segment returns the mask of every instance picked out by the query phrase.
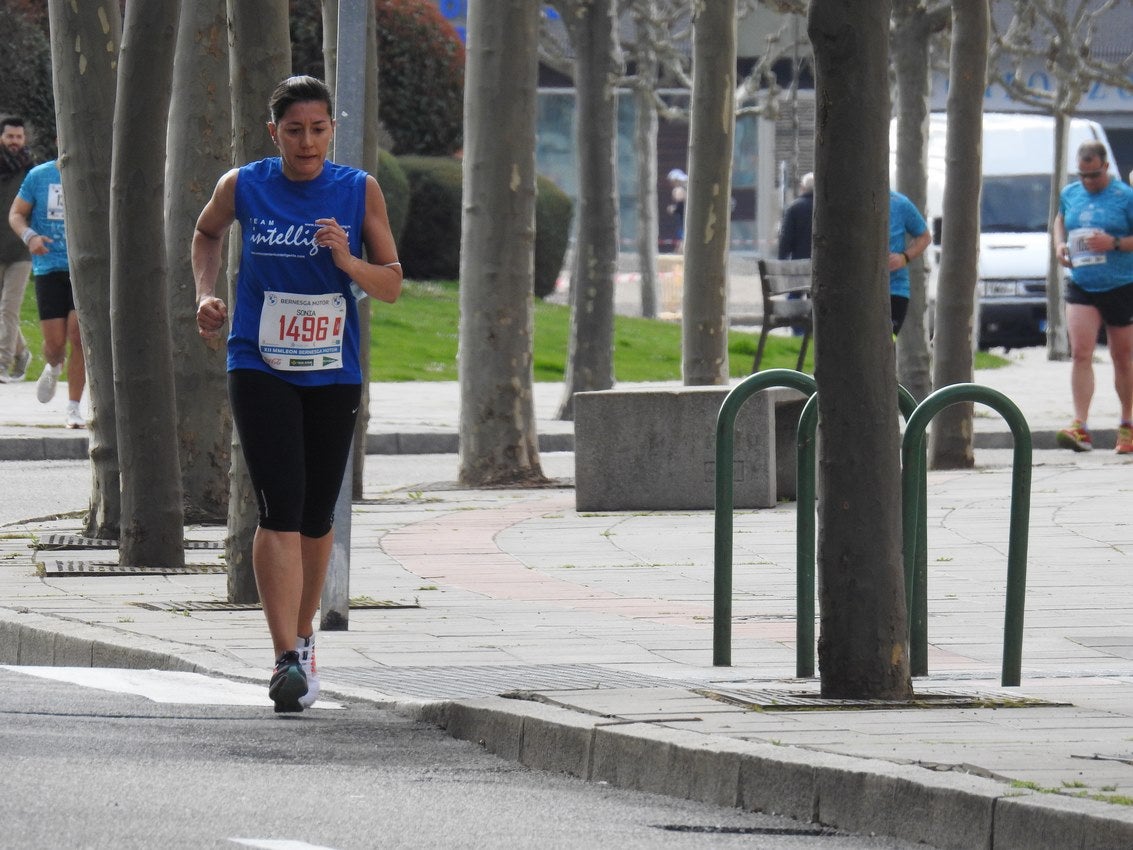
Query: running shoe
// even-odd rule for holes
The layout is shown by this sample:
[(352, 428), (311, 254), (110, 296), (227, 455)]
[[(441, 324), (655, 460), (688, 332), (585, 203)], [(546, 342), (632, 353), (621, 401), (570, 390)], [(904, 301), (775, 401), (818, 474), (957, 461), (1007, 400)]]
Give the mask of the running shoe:
[(37, 383), (37, 398), (40, 403), (47, 403), (51, 401), (55, 393), (59, 376), (62, 370), (62, 365), (53, 366), (47, 363)]
[(65, 418), (65, 424), (68, 429), (81, 429), (85, 428), (87, 423), (80, 410), (79, 402), (68, 402)]
[(307, 680), (307, 693), (298, 700), (304, 709), (311, 707), (317, 699), (320, 689), (320, 683), (315, 654), (315, 639), (313, 633), (310, 637), (297, 637), (297, 650), (302, 668)]
[(298, 653), (294, 651), (285, 651), (280, 656), (275, 665), (269, 686), (269, 696), (275, 704), (274, 709), (276, 713), (296, 713), (304, 710), (300, 700), (306, 693), (308, 687)]
[(1126, 424), (1122, 424), (1118, 426), (1117, 435), (1117, 442), (1115, 450), (1117, 454), (1129, 454), (1133, 453), (1133, 426)]
[(24, 380), (31, 358), (31, 354), (30, 349), (26, 348), (23, 351), (16, 355), (10, 375), (11, 382), (19, 382)]
[(1059, 431), (1056, 436), (1056, 441), (1059, 447), (1068, 449), (1078, 452), (1092, 451), (1092, 441), (1089, 431), (1084, 428), (1080, 420), (1074, 420), (1069, 427)]

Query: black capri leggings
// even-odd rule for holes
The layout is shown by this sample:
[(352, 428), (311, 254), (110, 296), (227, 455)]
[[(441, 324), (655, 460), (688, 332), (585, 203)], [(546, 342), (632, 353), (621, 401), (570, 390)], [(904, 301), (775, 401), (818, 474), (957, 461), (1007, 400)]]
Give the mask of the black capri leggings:
[(251, 369), (229, 371), (228, 384), (233, 417), (257, 497), (260, 527), (273, 531), (294, 532), (313, 538), (323, 537), (332, 529), (334, 510), (349, 455), (362, 388), (355, 383), (320, 386), (297, 386), (269, 373)]

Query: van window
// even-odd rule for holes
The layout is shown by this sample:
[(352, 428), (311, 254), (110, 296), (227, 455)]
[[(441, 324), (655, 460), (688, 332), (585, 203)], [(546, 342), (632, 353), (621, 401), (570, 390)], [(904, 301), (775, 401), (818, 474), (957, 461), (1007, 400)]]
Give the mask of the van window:
[(981, 199), (981, 232), (987, 233), (998, 232), (1002, 233), (1047, 232), (1049, 208), (1051, 193), (1051, 176), (1042, 174), (1027, 175), (984, 175)]

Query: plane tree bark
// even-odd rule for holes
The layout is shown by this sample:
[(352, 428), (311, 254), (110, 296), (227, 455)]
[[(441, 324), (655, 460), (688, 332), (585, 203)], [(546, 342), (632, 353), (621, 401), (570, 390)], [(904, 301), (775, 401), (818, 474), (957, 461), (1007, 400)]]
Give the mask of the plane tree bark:
[[(230, 76), (231, 84), (234, 162), (241, 164), (276, 154), (266, 129), (268, 97), (279, 81), (291, 73), (291, 56), (287, 0), (228, 0)], [(228, 570), (228, 600), (235, 603), (253, 603), (259, 600), (252, 567), (252, 543), (258, 521), (257, 503), (237, 433), (233, 428), (233, 439), (226, 551)], [(240, 241), (240, 224), (233, 224), (229, 232), (229, 290), (235, 291), (235, 276), (239, 267)]]
[(736, 0), (721, 0), (696, 6), (693, 13), (693, 84), (691, 106), (689, 154), (689, 181), (685, 228), (685, 282), (683, 291), (682, 370), (684, 385), (725, 385), (729, 380), (727, 290), (732, 162), (735, 128), (736, 48)]
[(110, 285), (110, 184), (114, 107), (122, 20), (116, 0), (76, 4), (61, 0), (48, 0), (57, 135), (59, 139), (60, 171), (66, 200), (69, 265), (86, 359), (87, 390), (92, 417), (88, 425), (92, 480), (90, 507), (84, 523), (84, 535), (95, 538), (118, 539), (121, 519), (121, 497), (111, 337)]
[(614, 286), (618, 254), (618, 210), (616, 176), (616, 103), (614, 85), (621, 68), (615, 0), (557, 0), (552, 4), (558, 9), (567, 28), (575, 54), (574, 75), (576, 94), (575, 132), (579, 182), (578, 223), (570, 287), (571, 324), (564, 392), (556, 418), (573, 420), (573, 396), (575, 392), (608, 389), (614, 384)]
[(821, 617), (818, 647), (823, 697), (908, 699), (912, 693), (907, 644), (907, 625), (901, 555), (900, 481), (894, 346), (891, 342), (887, 270), (888, 220), (888, 34), (890, 3), (871, 0), (812, 0), (807, 27), (814, 50), (816, 77), (815, 197), (813, 255), (815, 335), (821, 342), (816, 351), (815, 370), (819, 401), (819, 531), (817, 552)]
[(177, 404), (177, 440), (184, 501), (184, 518), (187, 523), (223, 523), (227, 516), (231, 454), (231, 423), (226, 384), (226, 343), (222, 336), (203, 345), (195, 324), (195, 290), (190, 257), (191, 238), (196, 219), (220, 176), (231, 166), (231, 104), (228, 82), (228, 45), (226, 0), (204, 0), (182, 5), (169, 113), (165, 195), (165, 238), (168, 272), (169, 310)]
[(182, 491), (177, 451), (176, 420), (167, 288), (159, 284), (166, 276), (163, 221), (165, 140), (179, 6), (167, 3), (129, 3), (126, 8), (115, 102), (110, 197), (110, 311), (121, 484), (122, 512), (118, 557), (123, 566), (184, 566)]
[[(927, 172), (926, 161), (929, 111), (931, 51), (932, 36), (947, 27), (951, 17), (949, 6), (944, 3), (927, 4), (919, 0), (893, 0), (893, 22), (890, 41), (897, 100), (896, 188), (924, 213), (927, 200)], [(899, 382), (918, 400), (923, 400), (931, 390), (932, 357), (928, 341), (928, 327), (933, 317), (926, 317), (926, 261), (920, 260), (910, 267), (910, 300), (907, 316), (897, 342), (897, 365)]]
[(542, 482), (533, 400), (534, 260), (536, 174), (534, 158), (539, 8), (525, 0), (472, 0), (468, 9), (468, 45), (464, 110), (463, 211), (460, 280), (460, 358), (459, 481), (472, 486)]
[[(942, 252), (939, 276), (933, 383), (936, 388), (973, 381), (975, 329), (973, 320), (978, 267), (980, 222), (979, 205), (982, 180), (982, 111), (986, 84), (990, 15), (989, 0), (953, 0), (949, 87), (947, 99), (946, 178), (943, 201), (943, 244), (949, 246)], [(948, 406), (935, 417), (929, 439), (930, 464), (934, 468), (967, 469), (974, 465), (972, 404), (968, 402)]]

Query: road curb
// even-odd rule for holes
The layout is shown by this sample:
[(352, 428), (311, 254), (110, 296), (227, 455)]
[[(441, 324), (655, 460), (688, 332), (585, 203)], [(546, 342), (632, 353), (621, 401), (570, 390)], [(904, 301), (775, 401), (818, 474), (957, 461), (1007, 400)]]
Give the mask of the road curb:
[[(83, 460), (89, 458), (88, 436), (30, 436), (0, 437), (0, 461)], [(372, 433), (367, 435), (366, 455), (454, 454), (458, 453), (458, 435), (454, 432), (400, 432), (396, 433)], [(975, 432), (973, 442), (975, 449), (1009, 449), (1014, 447), (1014, 437), (1010, 431)], [(570, 433), (538, 434), (539, 451), (544, 452), (574, 452), (574, 435)], [(1057, 449), (1056, 431), (1032, 431), (1033, 450)], [(1102, 447), (1112, 446), (1116, 439), (1116, 429), (1102, 429), (1093, 431), (1096, 444)]]
[[(0, 461), (86, 460), (89, 455), (89, 439), (87, 435), (66, 434), (58, 436), (16, 436), (0, 437)], [(395, 433), (371, 433), (366, 436), (366, 455), (456, 454), (458, 450), (458, 435), (454, 432), (399, 432)], [(573, 433), (548, 433), (537, 435), (540, 452), (569, 452), (575, 450)]]
[[(498, 697), (445, 701), (394, 698), (363, 689), (333, 687), (325, 693), (361, 699), (423, 723), (437, 726), (456, 739), (473, 742), (494, 754), (536, 770), (566, 774), (619, 787), (751, 811), (766, 812), (861, 834), (881, 834), (940, 848), (1014, 850), (1063, 850), (1068, 847), (1123, 848), (1133, 847), (1133, 808), (1056, 794), (1038, 793), (982, 777), (795, 747), (740, 740), (649, 723), (620, 721), (536, 702)], [(9, 608), (0, 610), (0, 664), (175, 670), (257, 681), (266, 678), (222, 656), (193, 646), (181, 652), (154, 650), (149, 639), (124, 633), (102, 636), (99, 626)]]
[(562, 773), (615, 786), (747, 810), (779, 814), (861, 834), (881, 834), (942, 848), (1015, 848), (1031, 850), (1063, 850), (1068, 847), (1127, 848), (1133, 845), (1133, 810), (1099, 801), (1038, 793), (982, 777), (793, 747), (743, 741), (651, 724), (615, 721), (544, 704), (499, 697), (401, 706), (401, 710), (418, 720), (438, 725), (455, 738), (475, 742), (494, 754), (535, 769)]

